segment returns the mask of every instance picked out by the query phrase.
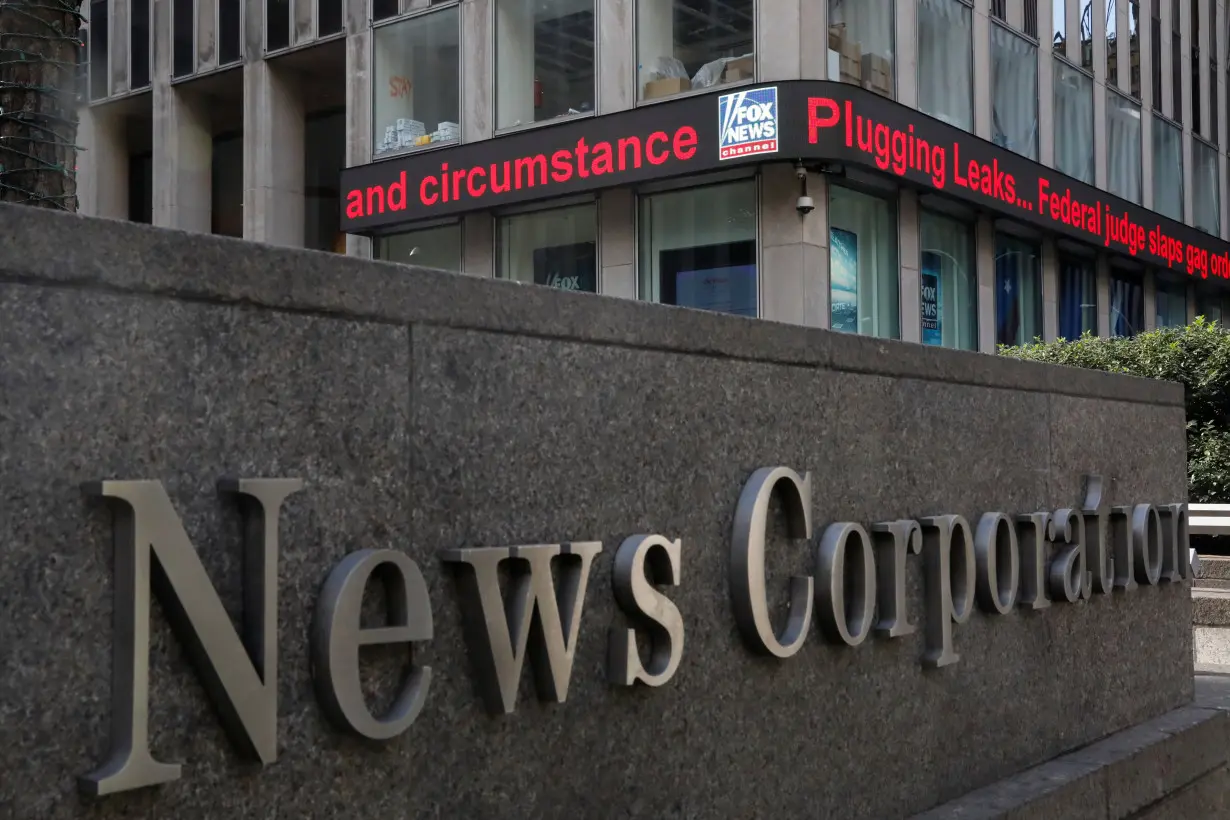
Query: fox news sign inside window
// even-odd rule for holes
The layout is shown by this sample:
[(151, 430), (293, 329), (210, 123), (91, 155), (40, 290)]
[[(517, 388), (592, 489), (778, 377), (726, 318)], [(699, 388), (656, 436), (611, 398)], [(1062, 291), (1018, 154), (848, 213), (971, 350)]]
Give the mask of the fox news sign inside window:
[(776, 153), (778, 149), (778, 99), (776, 86), (743, 91), (721, 96), (718, 103), (719, 131), (719, 159), (724, 160), (758, 154)]

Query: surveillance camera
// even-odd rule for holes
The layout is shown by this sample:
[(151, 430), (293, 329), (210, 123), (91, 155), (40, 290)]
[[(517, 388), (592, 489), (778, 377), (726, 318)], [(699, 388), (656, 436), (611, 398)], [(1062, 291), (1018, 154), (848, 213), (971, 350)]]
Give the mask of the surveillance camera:
[(815, 209), (815, 204), (813, 199), (810, 196), (804, 195), (799, 197), (796, 202), (796, 208), (801, 215), (807, 215)]

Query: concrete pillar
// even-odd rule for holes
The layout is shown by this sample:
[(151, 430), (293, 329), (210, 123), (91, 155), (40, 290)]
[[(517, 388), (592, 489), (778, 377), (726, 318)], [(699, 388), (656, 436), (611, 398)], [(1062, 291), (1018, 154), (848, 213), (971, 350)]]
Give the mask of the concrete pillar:
[(1185, 0), (1172, 0), (1172, 3), (1177, 3), (1179, 12), (1181, 44), (1181, 100), (1175, 102), (1175, 110), (1181, 112), (1183, 127), (1184, 189), (1184, 206), (1185, 222), (1192, 223), (1194, 216), (1194, 193), (1193, 189), (1194, 167), (1192, 136), (1192, 125), (1193, 117), (1191, 71), (1191, 40), (1192, 24), (1190, 3)]
[(1094, 80), (1093, 92), (1094, 101), (1095, 186), (1108, 191), (1107, 87), (1107, 56), (1106, 0), (1093, 0), (1092, 7), (1093, 28), (1092, 33), (1092, 53)]
[(1153, 53), (1152, 48), (1152, 6), (1159, 0), (1141, 0), (1139, 33), (1140, 39), (1141, 96), (1142, 104), (1141, 117), (1142, 179), (1142, 206), (1152, 211), (1154, 202), (1153, 129), (1154, 106), (1152, 76)]
[(636, 0), (601, 0), (597, 5), (598, 63), (596, 112), (603, 114), (630, 109), (634, 106), (637, 98), (636, 80), (637, 74), (633, 69), (636, 59), (636, 33), (633, 10)]
[(289, 247), (303, 247), (305, 240), (305, 127), (303, 101), (295, 76), (285, 74), (267, 60), (247, 62), (243, 67), (244, 91), (244, 238)]
[[(1187, 322), (1190, 324), (1196, 319), (1198, 312), (1195, 285), (1189, 282), (1186, 287)], [(1222, 322), (1219, 321), (1219, 327)]]
[(85, 107), (80, 110), (77, 143), (85, 149), (78, 153), (77, 187), (78, 211), (84, 215), (114, 219), (129, 219), (129, 200), (128, 181), (129, 159), (125, 119), (104, 107)]
[(975, 0), (973, 22), (974, 127), (975, 135), (986, 140), (992, 139), (991, 75), (990, 38), (991, 25), (990, 16), (990, 0)]
[[(896, 16), (894, 42), (895, 95), (899, 102), (912, 108), (917, 108), (918, 68), (918, 39), (917, 0), (896, 0)], [(917, 219), (914, 227), (917, 231)]]
[(1010, 27), (1018, 31), (1023, 30), (1024, 20), (1024, 9), (1023, 0), (1007, 0), (1006, 4), (1006, 21)]
[(1064, 0), (1038, 0), (1037, 5), (1038, 22), (1041, 38), (1038, 55), (1039, 101), (1038, 111), (1039, 161), (1045, 166), (1054, 167), (1054, 147), (1055, 143), (1054, 110), (1054, 63), (1053, 48), (1045, 32), (1050, 32), (1053, 22), (1052, 12), (1053, 4), (1062, 4)]
[(1110, 269), (1109, 258), (1104, 254), (1098, 254), (1095, 264), (1095, 271), (1097, 300), (1097, 335), (1101, 337), (1109, 337), (1111, 328), (1110, 321)]
[(979, 214), (976, 227), (976, 268), (977, 272), (979, 351), (994, 354), (996, 350), (995, 234), (993, 219), (985, 214)]
[(829, 327), (828, 227), (828, 183), (822, 175), (808, 174), (808, 193), (815, 201), (816, 209), (804, 217), (795, 209), (801, 186), (794, 167), (786, 162), (762, 166), (760, 178), (761, 228), (761, 297), (760, 314), (762, 318), (799, 325)]
[[(197, 71), (203, 72), (215, 69), (218, 65), (217, 33), (218, 29), (218, 0), (195, 0), (197, 10), (196, 33), (196, 55)], [(252, 0), (252, 2), (260, 2), (263, 6), (263, 0)]]
[(1157, 310), (1156, 279), (1153, 269), (1147, 269), (1144, 274), (1143, 281), (1143, 327), (1146, 332), (1156, 329)]
[(1059, 321), (1059, 268), (1057, 248), (1054, 239), (1045, 236), (1041, 244), (1041, 282), (1043, 309), (1042, 333), (1044, 341), (1052, 341), (1058, 337)]
[(917, 191), (912, 188), (902, 188), (899, 197), (899, 280), (900, 338), (905, 341), (921, 343), (921, 311), (920, 276), (919, 272), (921, 248), (919, 209)]
[(1160, 30), (1161, 40), (1161, 47), (1160, 51), (1162, 79), (1161, 88), (1162, 93), (1161, 110), (1164, 116), (1171, 119), (1177, 119), (1175, 112), (1181, 112), (1180, 101), (1174, 100), (1170, 68), (1173, 64), (1172, 11), (1172, 4), (1183, 0), (1150, 0), (1158, 5), (1161, 22)]
[(636, 229), (636, 198), (630, 188), (617, 188), (604, 191), (599, 196), (599, 260), (602, 267), (600, 278), (600, 292), (608, 295), (631, 299), (637, 298)]
[(462, 52), (462, 78), (461, 125), (463, 142), (472, 142), (490, 138), (493, 134), (492, 116), (494, 91), (491, 16), (490, 0), (472, 0), (461, 5), (461, 24), (465, 46)]
[[(758, 13), (755, 28), (758, 80), (771, 81), (798, 79), (801, 75), (801, 51), (802, 45), (801, 4), (816, 0), (760, 0), (755, 6)], [(827, 34), (821, 30), (813, 37), (808, 39), (809, 46), (818, 50), (827, 50)], [(907, 5), (903, 0), (899, 0), (899, 5)]]
[[(1130, 13), (1128, 0), (1122, 0), (1115, 4), (1116, 25), (1118, 34), (1117, 39), (1117, 77), (1108, 78), (1108, 83), (1114, 83), (1127, 94), (1131, 95), (1131, 56)], [(1143, 86), (1147, 75), (1142, 74), (1141, 81)], [(1149, 19), (1142, 16), (1141, 20)]]
[[(502, 129), (535, 122), (534, 97), (535, 74), (534, 67), (534, 5), (528, 0), (498, 0), (495, 4), (496, 34), (499, 43), (498, 64), (495, 74), (497, 115), (495, 128)], [(469, 31), (464, 25), (462, 31)]]
[(153, 221), (155, 225), (205, 233), (211, 232), (212, 160), (212, 135), (206, 101), (192, 94), (186, 86), (172, 87), (165, 77), (160, 77), (153, 86), (153, 172), (154, 176)]
[[(344, 9), (346, 20), (346, 120), (346, 166), (351, 167), (371, 162), (373, 149), (372, 128), (372, 81), (369, 68), (373, 34), (368, 24), (368, 5), (366, 0), (346, 0)], [(373, 254), (372, 241), (366, 237), (348, 235), (346, 239), (346, 254), (370, 259)], [(471, 59), (469, 52), (463, 52), (462, 60)], [(463, 115), (462, 122), (465, 129), (466, 119)]]
[(494, 220), (490, 212), (479, 212), (466, 215), (463, 220), (462, 235), (463, 239), (462, 258), (462, 269), (465, 274), (485, 278), (493, 278), (495, 274), (495, 257)]
[[(803, 0), (800, 4), (800, 30), (809, 34), (802, 35), (800, 58), (800, 76), (804, 79), (826, 79), (828, 70), (828, 2), (811, 2)], [(823, 47), (817, 47), (816, 38), (822, 38)]]
[(1207, 140), (1211, 140), (1213, 135), (1210, 84), (1211, 86), (1210, 66), (1211, 44), (1216, 41), (1211, 37), (1213, 20), (1211, 12), (1210, 0), (1198, 0), (1198, 21), (1193, 21), (1194, 29), (1199, 36), (1195, 45), (1199, 50), (1199, 64), (1196, 68), (1199, 79), (1199, 99), (1193, 103), (1199, 105), (1200, 117), (1200, 135)]

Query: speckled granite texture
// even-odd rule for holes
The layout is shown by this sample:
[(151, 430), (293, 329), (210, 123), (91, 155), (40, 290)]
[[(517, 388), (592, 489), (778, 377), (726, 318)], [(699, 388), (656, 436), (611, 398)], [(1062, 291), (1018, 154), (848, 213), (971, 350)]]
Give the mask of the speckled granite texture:
[[(918, 813), (1192, 700), (1191, 592), (1179, 584), (993, 619), (978, 612), (955, 632), (960, 664), (934, 672), (920, 668), (921, 634), (851, 649), (828, 646), (815, 628), (804, 650), (784, 663), (754, 657), (738, 640), (727, 585), (731, 523), (740, 488), (755, 468), (780, 464), (813, 472), (816, 525), (943, 513), (1024, 512), (1076, 504), (1084, 472), (1106, 475), (1112, 503), (1186, 498), (1181, 387), (357, 260), (0, 206), (0, 817), (45, 820), (339, 818), (883, 818)], [(229, 744), (156, 603), (153, 614), (151, 744), (159, 759), (184, 763), (184, 778), (164, 787), (93, 801), (77, 796), (74, 779), (99, 762), (108, 744), (111, 590), (109, 513), (81, 496), (80, 483), (103, 478), (162, 479), (233, 617), (241, 611), (237, 515), (212, 489), (224, 475), (303, 477), (308, 487), (288, 501), (282, 518), (279, 760), (263, 770), (242, 761)], [(350, 741), (325, 724), (312, 687), (305, 639), (320, 585), (342, 555), (365, 546), (403, 549), (420, 563), (432, 597), (436, 637), (414, 657), (435, 670), (426, 710), (406, 734), (381, 748)], [(527, 669), (516, 715), (489, 718), (472, 688), (454, 582), (435, 555), (442, 548), (599, 539), (567, 704), (538, 703)], [(667, 591), (684, 615), (688, 644), (677, 677), (660, 690), (614, 690), (604, 680), (607, 629), (623, 622), (610, 591), (612, 554), (626, 535), (649, 531), (683, 539), (683, 585)], [(769, 556), (770, 589), (784, 594), (786, 574), (811, 571), (811, 551), (775, 538)], [(366, 682), (377, 704), (387, 700), (405, 654), (373, 652)], [(911, 560), (910, 609), (921, 617), (921, 562)]]

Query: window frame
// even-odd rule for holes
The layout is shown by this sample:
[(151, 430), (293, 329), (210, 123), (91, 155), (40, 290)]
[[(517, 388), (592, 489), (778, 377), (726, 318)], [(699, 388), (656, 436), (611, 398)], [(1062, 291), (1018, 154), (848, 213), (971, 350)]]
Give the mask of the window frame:
[[(988, 50), (990, 81), (990, 111), (992, 122), (992, 133), (994, 129), (995, 100), (994, 35), (996, 26), (1011, 35), (1033, 45), (1036, 50), (1041, 48), (1040, 43), (1034, 38), (996, 18), (991, 18), (988, 33)], [(1034, 62), (1035, 85), (1034, 114), (1034, 127), (1035, 149), (1034, 156), (1030, 157), (1005, 146), (996, 146), (1033, 162), (1040, 162), (1041, 150), (1041, 75), (1040, 62), (1035, 56)], [(990, 141), (994, 144), (993, 135)]]
[[(631, 97), (633, 101), (633, 108), (658, 104), (713, 92), (718, 89), (736, 89), (761, 82), (760, 50), (757, 46), (757, 28), (756, 23), (759, 18), (761, 0), (752, 0), (752, 25), (751, 40), (753, 44), (753, 74), (751, 78), (723, 84), (719, 86), (700, 89), (693, 89), (673, 95), (648, 99), (642, 99), (639, 76), (640, 54), (639, 21), (640, 7), (643, 0), (632, 0), (631, 28), (634, 42), (631, 84)], [(599, 88), (596, 110), (601, 111), (602, 100)], [(817, 2), (827, 2), (827, 0), (807, 0)], [(827, 51), (827, 36), (825, 40)]]
[[(975, 22), (976, 12), (973, 0), (952, 0), (969, 10), (971, 24), (969, 42), (969, 52), (971, 73), (969, 80), (969, 95), (970, 127), (967, 132), (973, 134), (976, 125), (975, 64)], [(916, 6), (914, 40), (916, 45), (915, 64), (915, 97), (916, 103), (920, 98), (919, 88), (923, 79), (922, 73), (918, 66), (920, 62), (921, 48), (921, 17)], [(900, 81), (897, 75), (896, 65), (894, 64), (894, 80), (895, 90), (900, 87)], [(919, 102), (918, 107), (919, 112), (935, 118), (935, 115), (924, 111)]]
[(518, 281), (502, 274), (501, 223), (507, 218), (575, 208), (587, 205), (592, 206), (594, 213), (595, 237), (595, 284), (594, 295), (602, 294), (604, 290), (602, 255), (602, 210), (600, 197), (595, 193), (569, 196), (514, 205), (491, 212), (492, 224), (491, 248), (492, 252), (492, 266), (491, 279), (513, 282)]

